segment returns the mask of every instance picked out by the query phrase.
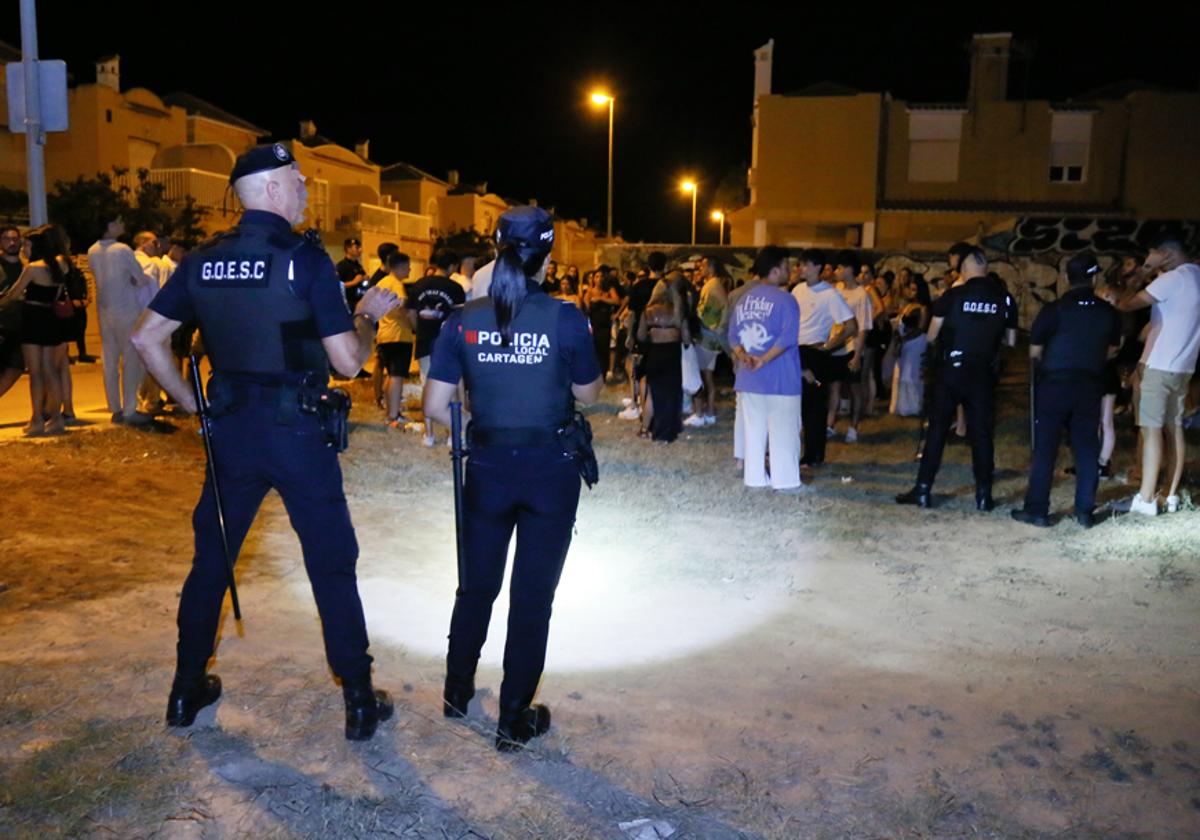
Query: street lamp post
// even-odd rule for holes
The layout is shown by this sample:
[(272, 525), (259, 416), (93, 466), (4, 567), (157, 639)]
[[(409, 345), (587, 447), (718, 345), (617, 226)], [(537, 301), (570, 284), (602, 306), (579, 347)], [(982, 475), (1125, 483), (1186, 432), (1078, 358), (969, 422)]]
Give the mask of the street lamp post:
[(593, 92), (590, 98), (594, 105), (601, 106), (607, 104), (609, 120), (608, 139), (608, 173), (607, 196), (607, 220), (606, 235), (610, 241), (613, 236), (613, 175), (614, 121), (615, 97), (602, 92)]
[(697, 183), (693, 180), (688, 180), (682, 181), (681, 186), (682, 191), (686, 193), (691, 193), (692, 199), (691, 232), (691, 243), (694, 247), (696, 243), (696, 214), (698, 187)]
[(725, 214), (719, 210), (714, 210), (711, 215), (711, 218), (719, 223), (719, 237), (718, 244), (723, 245)]

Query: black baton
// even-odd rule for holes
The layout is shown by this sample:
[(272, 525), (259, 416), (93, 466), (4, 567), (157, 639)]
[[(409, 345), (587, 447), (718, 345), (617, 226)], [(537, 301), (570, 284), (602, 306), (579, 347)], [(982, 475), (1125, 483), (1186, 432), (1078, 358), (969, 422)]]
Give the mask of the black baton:
[(212, 487), (221, 542), (225, 559), (226, 578), (230, 592), (235, 621), (242, 620), (234, 573), (233, 559), (229, 548), (222, 502), (220, 493), (214, 454), (211, 439), (211, 419), (201, 380), (198, 360), (195, 354), (190, 354), (189, 359), (190, 377), (207, 458), (207, 470)]
[(453, 478), (458, 584), (460, 591), (464, 584), (463, 515), (463, 458), (467, 453), (462, 444), (462, 431), (461, 402), (454, 401), (449, 404), (451, 416), (451, 457), (453, 468)]

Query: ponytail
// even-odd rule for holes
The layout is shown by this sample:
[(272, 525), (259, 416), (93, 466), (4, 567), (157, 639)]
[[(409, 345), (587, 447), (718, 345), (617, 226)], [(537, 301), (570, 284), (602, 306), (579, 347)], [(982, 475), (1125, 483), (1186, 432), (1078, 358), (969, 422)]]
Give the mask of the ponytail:
[(512, 325), (527, 295), (527, 281), (533, 278), (540, 269), (548, 252), (541, 249), (521, 249), (514, 243), (501, 245), (495, 261), (489, 292), (492, 299), (498, 328), (502, 338), (502, 346), (511, 346), (513, 334)]

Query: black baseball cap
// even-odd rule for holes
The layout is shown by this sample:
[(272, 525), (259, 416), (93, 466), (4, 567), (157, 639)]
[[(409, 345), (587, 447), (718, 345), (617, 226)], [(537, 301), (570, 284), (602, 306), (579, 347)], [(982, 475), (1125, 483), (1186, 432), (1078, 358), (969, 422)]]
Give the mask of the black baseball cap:
[(1073, 285), (1081, 285), (1090, 284), (1092, 276), (1101, 271), (1101, 267), (1093, 253), (1086, 251), (1073, 256), (1068, 262), (1066, 269), (1069, 282)]
[(294, 162), (294, 158), (287, 148), (281, 143), (255, 146), (238, 157), (229, 177), (230, 185), (245, 176), (259, 172), (289, 166)]
[(515, 206), (504, 212), (500, 218), (497, 227), (497, 241), (502, 244), (510, 243), (521, 247), (548, 252), (552, 249), (554, 238), (553, 218), (545, 209), (533, 206)]

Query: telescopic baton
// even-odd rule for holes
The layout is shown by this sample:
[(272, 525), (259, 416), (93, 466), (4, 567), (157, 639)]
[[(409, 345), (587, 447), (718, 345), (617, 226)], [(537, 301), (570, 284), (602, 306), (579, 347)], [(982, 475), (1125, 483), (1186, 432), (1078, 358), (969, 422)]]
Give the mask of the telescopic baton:
[(232, 607), (235, 619), (240, 622), (242, 619), (235, 578), (233, 560), (229, 547), (222, 501), (220, 492), (213, 448), (211, 440), (211, 419), (201, 380), (198, 360), (195, 354), (190, 354), (189, 358), (190, 378), (201, 426), (201, 434), (206, 452), (208, 476), (212, 487), (222, 548), (224, 553), (226, 577), (231, 596)]
[(463, 587), (464, 579), (463, 518), (464, 514), (463, 509), (463, 457), (467, 453), (462, 444), (462, 403), (455, 401), (449, 404), (451, 419), (451, 457), (453, 468), (453, 480), (458, 581), (459, 588)]

